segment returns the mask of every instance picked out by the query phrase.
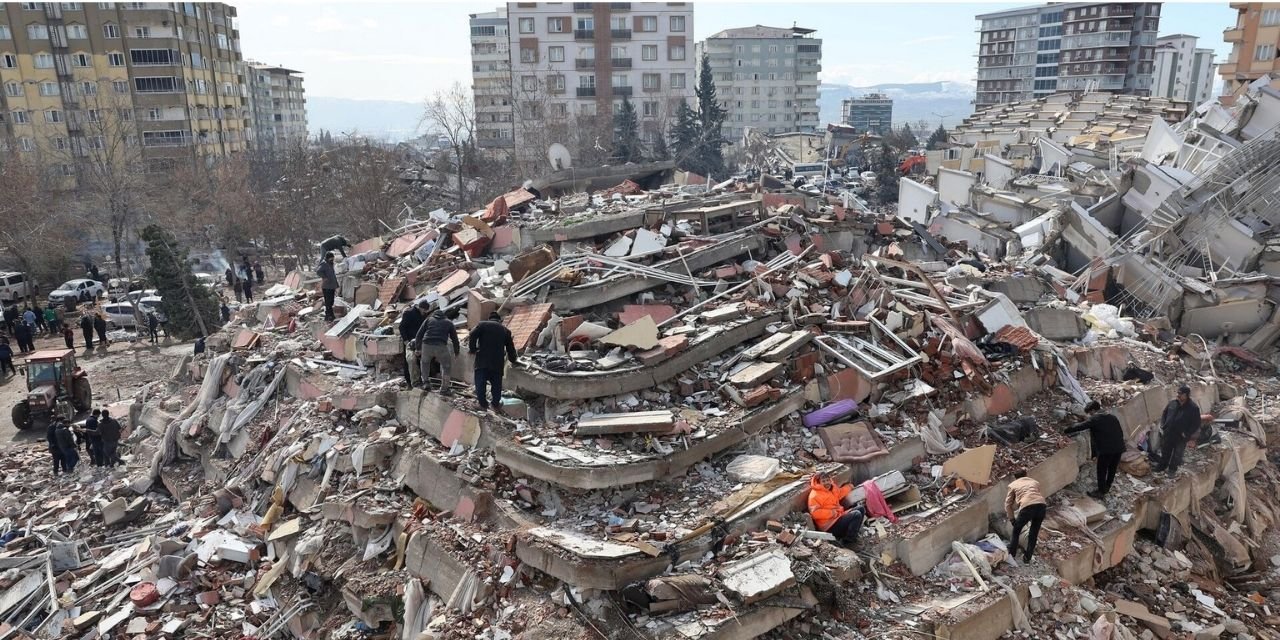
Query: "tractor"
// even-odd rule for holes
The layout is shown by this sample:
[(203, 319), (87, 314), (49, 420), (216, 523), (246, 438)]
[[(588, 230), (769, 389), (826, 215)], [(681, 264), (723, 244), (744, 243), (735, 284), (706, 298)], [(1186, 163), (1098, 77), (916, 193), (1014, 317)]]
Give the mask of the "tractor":
[(77, 366), (73, 349), (53, 349), (34, 352), (27, 357), (25, 367), (28, 393), (26, 398), (15, 405), (12, 411), (13, 424), (20, 430), (32, 429), (39, 422), (45, 422), (53, 415), (59, 415), (68, 420), (72, 419), (77, 413), (88, 410), (91, 406), (92, 398), (90, 383), (86, 372)]

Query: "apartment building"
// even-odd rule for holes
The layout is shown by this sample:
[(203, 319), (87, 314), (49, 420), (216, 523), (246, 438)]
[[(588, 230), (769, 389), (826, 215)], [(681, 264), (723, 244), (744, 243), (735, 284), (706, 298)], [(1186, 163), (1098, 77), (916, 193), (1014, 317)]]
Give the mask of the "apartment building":
[(1188, 102), (1198, 105), (1212, 99), (1215, 76), (1214, 62), (1215, 54), (1212, 49), (1196, 48), (1198, 37), (1184, 34), (1174, 34), (1158, 38), (1154, 56), (1154, 65), (1152, 95)]
[(883, 135), (892, 131), (892, 119), (893, 101), (888, 95), (877, 93), (872, 93), (856, 98), (850, 98), (842, 101), (842, 123), (854, 128), (858, 133), (873, 133), (877, 135)]
[(695, 58), (706, 54), (719, 99), (727, 111), (723, 133), (728, 140), (740, 139), (746, 127), (768, 133), (813, 132), (818, 128), (818, 75), (821, 70), (822, 40), (812, 36), (815, 30), (797, 27), (781, 28), (757, 25), (750, 27), (728, 29), (717, 33), (698, 43)]
[(246, 63), (255, 148), (280, 150), (306, 142), (308, 138), (305, 96), (301, 72), (283, 67), (253, 62)]
[(1161, 3), (1052, 3), (978, 15), (979, 33), (976, 109), (1063, 92), (1099, 91), (1135, 95), (1151, 95), (1155, 50)]
[(1269, 73), (1280, 73), (1280, 62), (1277, 58), (1277, 49), (1280, 45), (1280, 3), (1255, 3), (1233, 2), (1229, 5), (1238, 12), (1236, 25), (1223, 32), (1224, 41), (1233, 45), (1227, 63), (1221, 64), (1218, 71), (1224, 82), (1224, 96), (1233, 96), (1241, 93), (1248, 84)]
[(643, 138), (653, 144), (674, 119), (680, 104), (692, 100), (694, 85), (693, 4), (687, 3), (649, 2), (613, 3), (509, 3), (498, 11), (470, 16), (474, 93), (480, 147), (491, 149), (511, 149), (526, 157), (545, 157), (548, 144), (577, 136), (592, 144), (607, 143), (612, 115), (619, 109), (625, 96), (634, 104)]
[(59, 161), (67, 175), (74, 175), (76, 160), (108, 146), (113, 136), (139, 149), (144, 162), (162, 164), (184, 157), (225, 155), (247, 149), (251, 124), (234, 6), (220, 3), (131, 3), (25, 2), (0, 4), (0, 148), (13, 153), (42, 153)]

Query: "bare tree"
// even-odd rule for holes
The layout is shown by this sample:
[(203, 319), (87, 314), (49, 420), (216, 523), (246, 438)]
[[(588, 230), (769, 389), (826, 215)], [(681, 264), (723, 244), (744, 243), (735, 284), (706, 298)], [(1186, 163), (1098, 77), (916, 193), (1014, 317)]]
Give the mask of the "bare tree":
[(54, 280), (68, 276), (69, 257), (74, 253), (75, 243), (59, 183), (65, 180), (57, 167), (41, 164), (36, 157), (25, 157), (12, 153), (0, 157), (0, 243), (19, 269), (30, 278)]
[(460, 210), (465, 210), (467, 201), (464, 180), (464, 169), (468, 145), (473, 145), (475, 133), (475, 110), (471, 95), (460, 82), (455, 82), (449, 89), (437, 91), (433, 97), (427, 100), (424, 106), (423, 122), (444, 137), (450, 145), (454, 157), (457, 180), (458, 206)]

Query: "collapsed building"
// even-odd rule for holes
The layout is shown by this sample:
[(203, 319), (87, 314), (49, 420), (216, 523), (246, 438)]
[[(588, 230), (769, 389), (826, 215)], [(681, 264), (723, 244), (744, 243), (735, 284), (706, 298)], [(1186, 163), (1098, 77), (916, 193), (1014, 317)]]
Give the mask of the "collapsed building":
[[(339, 264), (338, 321), (325, 323), (314, 273), (292, 272), (163, 379), (129, 401), (128, 466), (39, 481), (23, 477), (39, 449), (19, 449), (4, 462), (0, 620), (7, 637), (585, 638), (918, 637), (1168, 637), (1177, 631), (1276, 637), (1276, 474), (1266, 447), (1278, 424), (1272, 345), (1280, 336), (1271, 288), (1268, 215), (1274, 215), (1277, 94), (1261, 86), (1230, 108), (1209, 105), (1184, 115), (1160, 100), (1085, 94), (996, 107), (967, 119), (922, 182), (903, 178), (897, 216), (773, 185), (645, 174), (641, 183), (610, 174), (608, 188), (553, 195), (547, 183), (502, 194), (480, 212), (436, 212), (356, 245)], [(453, 313), (462, 336), (492, 312), (500, 313), (520, 354), (496, 411), (482, 412), (472, 397), (406, 389), (398, 316), (418, 299)], [(856, 484), (852, 503), (879, 493), (891, 511), (869, 518), (856, 551), (815, 530), (805, 508), (810, 476), (817, 471)], [(1145, 454), (1161, 411), (1184, 383), (1212, 424), (1176, 479), (1152, 478)], [(1090, 400), (1102, 400), (1120, 420), (1131, 444), (1112, 495), (1094, 501), (1088, 437), (1061, 434)], [(1003, 492), (1019, 466), (1041, 482), (1051, 506), (1034, 565), (1018, 566), (1007, 559)], [(465, 349), (453, 366), (469, 382), (471, 366)]]

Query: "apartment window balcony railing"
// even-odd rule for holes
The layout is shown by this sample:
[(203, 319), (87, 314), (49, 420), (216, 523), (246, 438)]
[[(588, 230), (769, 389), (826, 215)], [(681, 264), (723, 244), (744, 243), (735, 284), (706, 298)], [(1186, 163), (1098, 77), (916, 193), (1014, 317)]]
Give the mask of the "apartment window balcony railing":
[(594, 40), (594, 29), (574, 29), (574, 36), (575, 40)]
[(619, 69), (630, 69), (632, 66), (632, 59), (628, 57), (629, 58), (611, 58), (611, 67)]
[(623, 12), (630, 11), (632, 7), (632, 3), (626, 2), (611, 2), (610, 5), (610, 10), (613, 11)]
[(576, 96), (581, 98), (596, 97), (596, 87), (578, 87), (576, 90)]
[(612, 91), (615, 96), (622, 96), (629, 97), (633, 95), (633, 87), (629, 86), (612, 86)]
[(612, 40), (631, 40), (632, 36), (632, 29), (611, 29), (610, 31)]
[(580, 58), (575, 60), (575, 69), (580, 70), (590, 69), (594, 68), (595, 64), (595, 60), (592, 58), (584, 59)]
[(573, 12), (587, 12), (589, 13), (593, 11), (591, 2), (574, 2), (573, 5)]

